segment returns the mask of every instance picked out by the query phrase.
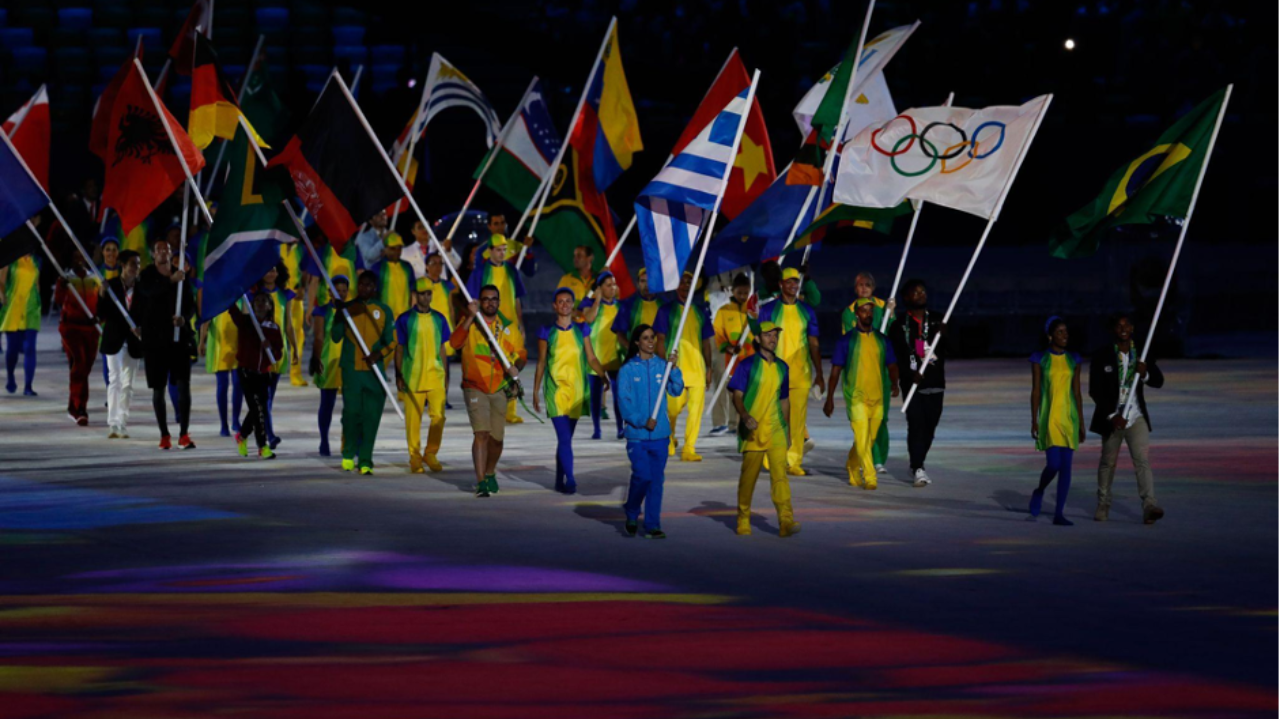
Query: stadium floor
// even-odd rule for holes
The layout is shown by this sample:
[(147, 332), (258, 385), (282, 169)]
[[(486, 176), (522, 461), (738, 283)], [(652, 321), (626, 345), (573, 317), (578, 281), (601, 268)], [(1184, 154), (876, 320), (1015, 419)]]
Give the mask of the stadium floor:
[(1025, 507), (1043, 461), (1027, 433), (1029, 373), (1017, 359), (953, 363), (945, 412), (928, 466), (934, 485), (918, 490), (907, 482), (904, 423), (894, 407), (889, 473), (874, 493), (849, 487), (842, 470), (851, 435), (840, 410), (828, 421), (811, 402), (812, 476), (790, 481), (801, 535), (781, 540), (764, 480), (757, 488), (753, 536), (733, 532), (738, 461), (732, 438), (701, 439), (702, 463), (670, 462), (661, 542), (625, 537), (621, 507), (629, 475), (621, 441), (589, 441), (589, 420), (577, 428), (578, 496), (553, 493), (553, 431), (531, 419), (509, 431), (498, 496), (473, 498), (469, 432), (459, 390), (452, 388), (440, 475), (408, 475), (402, 429), (388, 406), (377, 448), (375, 477), (355, 477), (316, 455), (316, 389), (282, 386), (275, 407), (281, 459), (268, 463), (238, 458), (231, 440), (217, 437), (212, 378), (198, 370), (193, 382), (196, 450), (160, 452), (146, 391), (135, 397), (130, 440), (107, 440), (99, 367), (92, 387), (90, 428), (77, 428), (65, 415), (66, 372), (52, 325), (41, 334), (35, 398), (0, 395), (0, 717), (196, 717), (216, 712), (258, 717), (506, 717), (1275, 716), (1277, 377), (1274, 360), (1167, 362), (1167, 387), (1150, 393), (1154, 427), (1151, 457), (1165, 520), (1144, 527), (1129, 460), (1122, 452), (1111, 522), (1092, 522), (1098, 440), (1093, 434), (1077, 454), (1066, 528), (1030, 519)]

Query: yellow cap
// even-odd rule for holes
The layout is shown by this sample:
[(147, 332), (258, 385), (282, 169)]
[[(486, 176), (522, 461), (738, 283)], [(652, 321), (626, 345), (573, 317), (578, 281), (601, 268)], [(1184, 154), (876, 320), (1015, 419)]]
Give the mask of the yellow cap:
[(762, 335), (771, 332), (781, 330), (780, 326), (770, 321), (766, 321), (759, 324), (759, 334)]
[(783, 281), (794, 279), (798, 280), (801, 279), (800, 272), (795, 268), (785, 268), (782, 272), (781, 276)]
[(418, 278), (415, 283), (415, 291), (419, 293), (423, 293), (432, 289), (433, 283), (428, 278), (424, 277), (422, 278)]
[(402, 237), (398, 233), (392, 232), (384, 238), (384, 244), (385, 248), (403, 247), (404, 245)]
[(500, 234), (493, 234), (489, 241), (490, 247), (505, 247), (508, 243), (507, 238)]

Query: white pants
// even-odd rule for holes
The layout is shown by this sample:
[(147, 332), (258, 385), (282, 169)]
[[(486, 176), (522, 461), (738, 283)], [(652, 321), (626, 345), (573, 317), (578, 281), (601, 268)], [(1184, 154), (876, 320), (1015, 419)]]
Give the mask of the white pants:
[(110, 427), (126, 428), (129, 416), (135, 378), (140, 360), (129, 356), (127, 349), (122, 348), (120, 352), (106, 357), (109, 376), (107, 393), (108, 413), (108, 423)]

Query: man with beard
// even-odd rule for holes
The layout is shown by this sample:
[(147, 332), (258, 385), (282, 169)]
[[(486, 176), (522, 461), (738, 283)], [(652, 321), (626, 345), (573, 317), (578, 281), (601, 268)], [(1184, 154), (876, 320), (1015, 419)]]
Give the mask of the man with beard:
[[(927, 310), (928, 290), (923, 280), (911, 279), (904, 284), (901, 294), (902, 303), (906, 310), (890, 327), (888, 334), (898, 363), (901, 392), (905, 398), (914, 384), (918, 387), (906, 414), (908, 429), (908, 448), (914, 487), (926, 487), (931, 481), (925, 470), (925, 461), (933, 440), (943, 409), (943, 394), (945, 389), (946, 327), (940, 316)], [(926, 373), (922, 364), (930, 342), (942, 335)]]

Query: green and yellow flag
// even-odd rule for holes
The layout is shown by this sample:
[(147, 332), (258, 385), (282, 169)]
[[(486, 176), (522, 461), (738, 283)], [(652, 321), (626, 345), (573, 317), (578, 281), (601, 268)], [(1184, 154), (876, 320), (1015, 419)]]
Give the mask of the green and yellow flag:
[(1073, 258), (1091, 255), (1096, 251), (1102, 237), (1114, 227), (1129, 224), (1150, 224), (1169, 219), (1181, 220), (1186, 217), (1199, 173), (1207, 159), (1211, 138), (1226, 96), (1225, 87), (1200, 104), (1161, 135), (1153, 147), (1116, 171), (1108, 180), (1101, 194), (1090, 203), (1067, 218), (1064, 224), (1055, 229), (1050, 240), (1051, 255), (1061, 258)]

